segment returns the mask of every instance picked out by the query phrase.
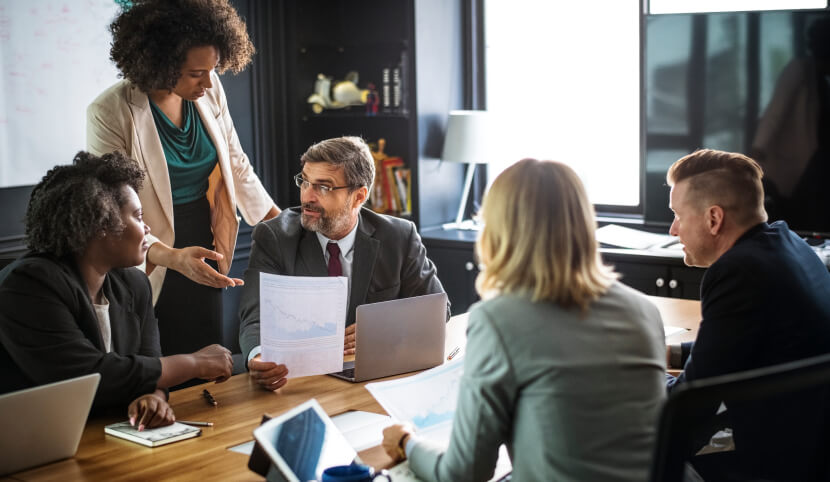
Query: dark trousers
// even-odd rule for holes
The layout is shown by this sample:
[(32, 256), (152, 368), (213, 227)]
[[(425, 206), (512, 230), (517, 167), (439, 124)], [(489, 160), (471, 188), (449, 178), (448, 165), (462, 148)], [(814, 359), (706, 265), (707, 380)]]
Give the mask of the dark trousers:
[[(155, 313), (158, 320), (162, 353), (164, 356), (194, 352), (208, 345), (222, 343), (222, 289), (197, 284), (174, 270), (168, 269), (164, 281), (160, 295), (155, 307)], [(210, 221), (210, 208), (207, 198), (174, 206), (175, 238), (174, 248), (198, 246), (213, 250), (213, 237)], [(217, 265), (211, 260), (206, 260), (215, 270)]]

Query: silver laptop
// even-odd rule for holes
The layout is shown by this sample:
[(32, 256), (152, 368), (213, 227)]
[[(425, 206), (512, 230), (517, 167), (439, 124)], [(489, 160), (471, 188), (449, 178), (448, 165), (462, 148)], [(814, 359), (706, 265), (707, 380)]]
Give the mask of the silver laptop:
[(74, 456), (84, 429), (101, 376), (96, 373), (1, 395), (0, 397), (0, 475), (8, 474), (39, 465)]
[(446, 322), (447, 296), (444, 292), (420, 296), (362, 305), (356, 308), (356, 342), (354, 362), (345, 362), (343, 371), (330, 375), (354, 382), (359, 382), (433, 367), (442, 363), (444, 355)]

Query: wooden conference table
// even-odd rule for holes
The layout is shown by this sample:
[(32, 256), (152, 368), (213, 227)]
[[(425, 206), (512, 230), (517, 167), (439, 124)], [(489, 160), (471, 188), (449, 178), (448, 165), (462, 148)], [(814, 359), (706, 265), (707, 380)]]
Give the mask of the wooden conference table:
[[(215, 427), (203, 427), (201, 437), (154, 448), (149, 448), (104, 434), (104, 425), (126, 419), (125, 415), (93, 418), (88, 421), (76, 457), (11, 475), (1, 480), (189, 480), (264, 480), (247, 468), (248, 456), (227, 449), (252, 439), (252, 432), (259, 424), (263, 414), (277, 415), (311, 398), (316, 398), (326, 412), (331, 416), (351, 410), (358, 410), (386, 414), (361, 383), (354, 384), (327, 376), (316, 376), (293, 379), (275, 394), (261, 389), (245, 374), (239, 374), (224, 383), (199, 385), (171, 393), (170, 402), (178, 420), (213, 421)], [(650, 297), (660, 310), (665, 324), (687, 328), (689, 332), (677, 334), (667, 339), (671, 343), (693, 340), (700, 320), (698, 301)], [(467, 314), (452, 317), (447, 326), (445, 356), (455, 347), (464, 347)], [(391, 461), (378, 446), (359, 453), (364, 461), (377, 467), (391, 465)], [(200, 394), (207, 387), (218, 402), (218, 406), (209, 406)]]

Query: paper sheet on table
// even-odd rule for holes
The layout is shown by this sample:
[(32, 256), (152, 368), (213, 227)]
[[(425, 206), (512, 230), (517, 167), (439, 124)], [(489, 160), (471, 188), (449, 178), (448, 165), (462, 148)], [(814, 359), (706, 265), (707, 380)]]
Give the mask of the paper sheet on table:
[(596, 237), (598, 242), (605, 244), (624, 248), (645, 250), (652, 249), (667, 248), (672, 245), (676, 244), (677, 238), (667, 234), (657, 234), (612, 224), (608, 224), (596, 230)]
[(262, 360), (285, 364), (289, 371), (288, 378), (325, 374), (342, 370), (343, 362), (344, 335), (347, 305), (348, 281), (346, 277), (309, 277), (287, 276), (260, 273), (260, 330)]
[(390, 381), (370, 383), (366, 385), (367, 389), (384, 409), (395, 419), (412, 423), (415, 427), (419, 436), (440, 444), (446, 445), (449, 441), (454, 413), (457, 403), (460, 378), (463, 372), (463, 357), (457, 357), (452, 361), (410, 377)]
[(331, 417), (333, 423), (344, 436), (351, 446), (358, 452), (363, 450), (380, 444), (383, 438), (382, 432), (384, 428), (394, 423), (391, 417), (374, 413), (362, 411), (349, 411), (336, 416)]
[(665, 338), (667, 338), (676, 334), (683, 333), (684, 333), (689, 330), (685, 328), (667, 325), (664, 325), (664, 332)]

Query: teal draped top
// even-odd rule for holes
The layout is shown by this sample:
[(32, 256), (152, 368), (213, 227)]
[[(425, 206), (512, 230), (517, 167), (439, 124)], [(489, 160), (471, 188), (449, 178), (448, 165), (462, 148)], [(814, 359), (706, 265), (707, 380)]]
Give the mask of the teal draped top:
[(206, 197), (209, 176), (217, 164), (217, 151), (205, 129), (194, 102), (183, 100), (183, 127), (181, 128), (172, 123), (169, 119), (151, 99), (150, 104), (156, 128), (160, 138), (167, 164), (171, 186), (173, 204), (178, 205), (194, 201)]

